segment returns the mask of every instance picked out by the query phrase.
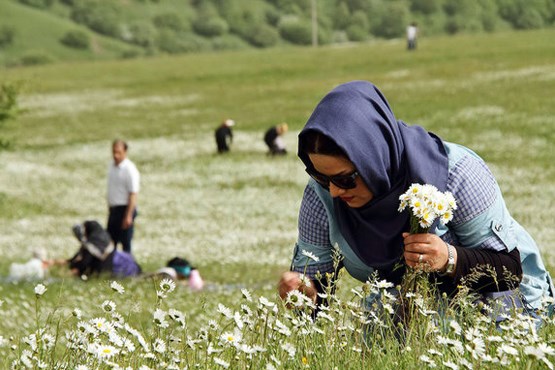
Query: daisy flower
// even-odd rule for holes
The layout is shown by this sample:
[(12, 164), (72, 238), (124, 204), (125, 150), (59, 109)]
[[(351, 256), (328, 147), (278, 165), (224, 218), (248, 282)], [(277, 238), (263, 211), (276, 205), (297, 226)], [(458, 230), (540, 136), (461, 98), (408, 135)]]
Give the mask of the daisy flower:
[(233, 317), (233, 313), (232, 313), (231, 309), (220, 303), (219, 302), (217, 311), (228, 319)]
[(111, 288), (111, 289), (120, 294), (124, 294), (125, 290), (123, 286), (119, 283), (115, 281), (112, 281), (110, 286)]
[(38, 297), (42, 296), (46, 291), (47, 289), (45, 285), (41, 284), (37, 284), (34, 289), (35, 295)]
[(224, 368), (225, 369), (229, 368), (230, 364), (227, 362), (217, 357), (214, 357), (213, 359), (214, 363)]
[(105, 300), (101, 305), (103, 311), (108, 313), (113, 312), (116, 310), (116, 305), (113, 301), (107, 300)]
[(157, 338), (152, 345), (153, 351), (160, 353), (165, 353), (166, 351), (166, 345), (164, 341), (158, 338)]
[(165, 278), (159, 283), (160, 288), (163, 292), (170, 293), (174, 291), (176, 286), (174, 281), (171, 279)]
[(311, 259), (316, 262), (320, 261), (319, 260), (319, 256), (318, 258), (316, 255), (309, 251), (303, 249), (301, 252), (302, 254), (303, 255)]
[(114, 347), (110, 345), (94, 345), (92, 349), (92, 353), (96, 355), (98, 358), (103, 359), (108, 359), (116, 355), (119, 351), (119, 350)]
[(243, 296), (248, 302), (252, 302), (252, 298), (251, 294), (247, 289), (243, 288), (242, 287), (241, 292)]
[(162, 328), (166, 328), (170, 325), (166, 319), (166, 312), (160, 309), (156, 309), (154, 313), (153, 314), (153, 320), (156, 325)]

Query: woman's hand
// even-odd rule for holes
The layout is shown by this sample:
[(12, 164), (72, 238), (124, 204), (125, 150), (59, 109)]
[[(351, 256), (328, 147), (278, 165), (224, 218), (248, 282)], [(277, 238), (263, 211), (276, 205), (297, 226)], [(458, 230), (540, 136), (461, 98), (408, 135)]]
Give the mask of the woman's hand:
[(305, 277), (300, 273), (291, 271), (288, 271), (283, 273), (278, 284), (278, 292), (281, 298), (284, 300), (286, 299), (289, 292), (294, 290), (298, 290), (310, 298), (315, 304), (317, 296), (317, 292), (314, 286), (314, 282)]
[[(445, 270), (448, 260), (448, 248), (446, 243), (441, 238), (434, 234), (425, 233), (419, 234), (402, 233), (404, 240), (404, 256), (406, 264), (411, 267), (421, 268), (430, 271), (437, 271), (442, 272)], [(456, 252), (455, 254), (455, 262), (456, 260)]]

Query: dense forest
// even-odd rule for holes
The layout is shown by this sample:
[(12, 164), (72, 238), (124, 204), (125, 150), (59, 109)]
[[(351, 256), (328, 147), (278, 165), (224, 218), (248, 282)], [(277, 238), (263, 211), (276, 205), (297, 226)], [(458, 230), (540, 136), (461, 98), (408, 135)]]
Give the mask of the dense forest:
[[(553, 26), (555, 19), (555, 0), (3, 0), (34, 9), (66, 22), (64, 33), (58, 36), (56, 41), (65, 47), (80, 50), (90, 49), (95, 36), (103, 36), (122, 44), (120, 56), (129, 57), (162, 53), (172, 54), (210, 50), (240, 49), (250, 47), (264, 48), (284, 44), (308, 45), (366, 41), (373, 38), (394, 38), (403, 37), (407, 25), (413, 21), (418, 24), (421, 35), (454, 34), (464, 32), (491, 32), (510, 29), (529, 29)], [(0, 51), (9, 52), (8, 48), (22, 36), (18, 26), (0, 14)]]

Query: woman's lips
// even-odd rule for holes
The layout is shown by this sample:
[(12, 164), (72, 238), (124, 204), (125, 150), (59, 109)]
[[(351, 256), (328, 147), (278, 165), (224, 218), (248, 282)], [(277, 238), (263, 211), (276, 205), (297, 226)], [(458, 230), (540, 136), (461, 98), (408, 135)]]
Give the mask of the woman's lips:
[(355, 198), (351, 196), (352, 197), (340, 197), (340, 199), (347, 203), (353, 200)]

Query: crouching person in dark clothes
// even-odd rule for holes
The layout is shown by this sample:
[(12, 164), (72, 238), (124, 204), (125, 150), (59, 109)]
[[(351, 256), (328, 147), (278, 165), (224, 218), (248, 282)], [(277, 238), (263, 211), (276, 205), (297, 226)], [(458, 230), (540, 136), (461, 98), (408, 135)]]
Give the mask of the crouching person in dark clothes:
[(134, 259), (132, 255), (126, 252), (116, 250), (107, 231), (96, 221), (85, 221), (83, 225), (74, 225), (72, 229), (75, 236), (81, 243), (78, 251), (70, 260), (56, 260), (51, 264), (67, 264), (74, 275), (86, 279), (90, 276), (97, 276), (101, 274), (108, 274), (114, 277), (121, 278), (135, 276), (141, 274), (141, 269)]

